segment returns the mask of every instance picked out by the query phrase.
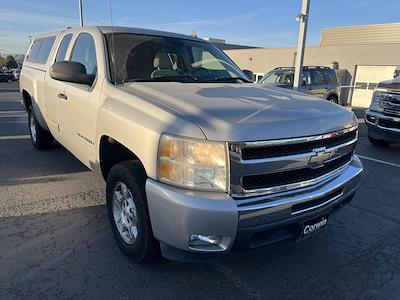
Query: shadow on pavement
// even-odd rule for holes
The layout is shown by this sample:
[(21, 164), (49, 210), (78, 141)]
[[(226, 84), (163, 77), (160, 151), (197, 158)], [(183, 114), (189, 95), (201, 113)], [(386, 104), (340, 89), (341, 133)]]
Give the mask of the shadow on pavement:
[(36, 177), (42, 177), (46, 176), (82, 172), (86, 172), (90, 170), (85, 166), (64, 148), (56, 144), (54, 148), (46, 151), (39, 151), (33, 148), (30, 139), (26, 139), (4, 140), (0, 140), (0, 152), (1, 162), (0, 185), (16, 183), (22, 179)]
[[(362, 298), (370, 296), (378, 290), (381, 296), (393, 296), (398, 292), (400, 257), (399, 253), (400, 237), (394, 233), (399, 231), (399, 224), (378, 223), (360, 210), (348, 207), (337, 217), (332, 215), (331, 223), (323, 232), (301, 243), (285, 242), (274, 245), (260, 253), (229, 257), (217, 261), (193, 264), (173, 262), (162, 259), (151, 264), (136, 264), (122, 254), (113, 240), (107, 218), (105, 205), (90, 207), (17, 217), (0, 218), (2, 229), (0, 233), (1, 246), (0, 251), (1, 264), (0, 273), (0, 298), (46, 297), (89, 298), (220, 298), (308, 298), (353, 298), (355, 294)], [(392, 272), (394, 277), (382, 287), (380, 282), (390, 274), (377, 272), (383, 264), (386, 272)], [(393, 234), (390, 239), (384, 237), (389, 233)]]

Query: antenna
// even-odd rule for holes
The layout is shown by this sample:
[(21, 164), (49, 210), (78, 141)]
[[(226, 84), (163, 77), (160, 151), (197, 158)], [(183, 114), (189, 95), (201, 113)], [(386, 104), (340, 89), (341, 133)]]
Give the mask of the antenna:
[(110, 17), (111, 27), (111, 50), (111, 58), (113, 66), (114, 84), (118, 83), (117, 82), (117, 78), (115, 62), (115, 57), (114, 59), (115, 54), (115, 50), (114, 33), (113, 19), (112, 10), (112, 0), (109, 0)]

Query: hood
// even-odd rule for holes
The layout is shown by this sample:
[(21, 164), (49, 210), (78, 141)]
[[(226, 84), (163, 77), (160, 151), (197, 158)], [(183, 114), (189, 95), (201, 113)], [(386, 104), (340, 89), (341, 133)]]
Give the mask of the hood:
[(395, 78), (391, 80), (389, 80), (383, 81), (378, 84), (378, 88), (384, 88), (391, 89), (400, 90), (400, 76)]
[(275, 86), (281, 88), (289, 89), (293, 89), (293, 85), (292, 84), (284, 83), (278, 83), (276, 84), (272, 84)]
[(225, 141), (253, 141), (307, 136), (330, 132), (353, 126), (357, 123), (352, 112), (335, 104), (293, 91), (265, 85), (261, 86), (252, 84), (195, 83), (160, 82), (134, 82), (119, 87), (138, 97), (175, 112), (182, 117), (195, 123), (199, 126), (208, 140)]

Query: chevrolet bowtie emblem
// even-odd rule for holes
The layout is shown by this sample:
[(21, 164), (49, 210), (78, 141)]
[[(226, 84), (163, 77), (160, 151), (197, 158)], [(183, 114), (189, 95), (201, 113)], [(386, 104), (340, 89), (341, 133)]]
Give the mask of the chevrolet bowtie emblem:
[(334, 154), (333, 151), (329, 152), (326, 151), (326, 147), (320, 147), (322, 148), (313, 149), (314, 155), (310, 157), (309, 164), (308, 162), (309, 167), (314, 168), (318, 168), (323, 166), (325, 162), (329, 160), (333, 155)]

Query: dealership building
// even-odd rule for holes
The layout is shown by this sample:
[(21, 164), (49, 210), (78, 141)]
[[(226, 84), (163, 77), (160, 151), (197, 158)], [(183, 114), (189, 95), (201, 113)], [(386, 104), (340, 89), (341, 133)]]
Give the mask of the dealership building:
[[(342, 86), (341, 101), (346, 104), (359, 107), (369, 107), (373, 90), (380, 81), (391, 79), (397, 65), (400, 65), (400, 23), (382, 24), (322, 29), (320, 45), (306, 47), (304, 61), (304, 65), (313, 66), (329, 66), (337, 70), (338, 79)], [(267, 72), (277, 67), (288, 66), (293, 66), (296, 54), (297, 48), (242, 48), (235, 45), (231, 47), (227, 44), (219, 45), (241, 68), (253, 71), (257, 76), (261, 76)]]

